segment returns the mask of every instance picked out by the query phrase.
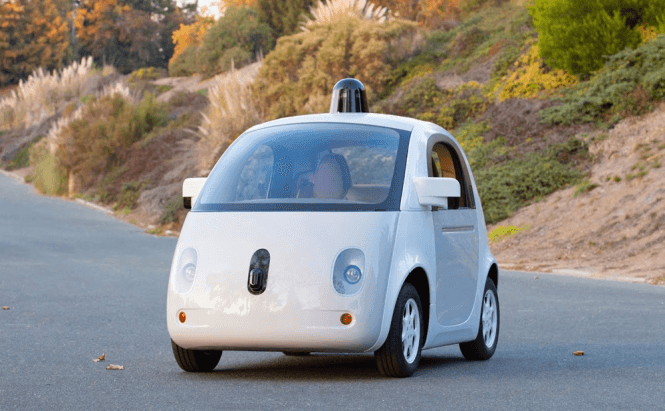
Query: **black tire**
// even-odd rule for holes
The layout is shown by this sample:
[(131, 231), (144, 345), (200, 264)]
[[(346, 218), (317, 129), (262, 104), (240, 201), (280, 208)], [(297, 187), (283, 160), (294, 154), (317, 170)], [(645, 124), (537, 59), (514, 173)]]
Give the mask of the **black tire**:
[(297, 352), (294, 351), (290, 352), (283, 352), (284, 355), (289, 356), (297, 356), (295, 357), (307, 356), (311, 354), (310, 352)]
[[(416, 371), (421, 357), (422, 347), (424, 343), (424, 320), (422, 307), (420, 298), (414, 286), (409, 283), (405, 283), (400, 291), (393, 314), (390, 328), (388, 336), (383, 346), (375, 352), (375, 358), (379, 372), (388, 377), (409, 377)], [(410, 362), (405, 355), (404, 345), (402, 339), (402, 334), (404, 323), (404, 317), (411, 317), (415, 324), (416, 319), (410, 313), (414, 309), (413, 302), (417, 311), (418, 332), (414, 329), (412, 339), (412, 346), (417, 346), (416, 351), (409, 351)], [(417, 336), (418, 341), (414, 342)]]
[(184, 371), (191, 372), (208, 372), (213, 370), (218, 364), (222, 354), (222, 350), (192, 350), (183, 348), (179, 346), (171, 339), (172, 348), (176, 362)]
[[(499, 301), (496, 287), (493, 281), (488, 276), (486, 283), (481, 302), (482, 306), (481, 311), (479, 330), (475, 340), (468, 342), (459, 344), (461, 352), (466, 359), (472, 361), (487, 360), (491, 358), (495, 352), (498, 341), (500, 324), (500, 316)], [(496, 329), (493, 337), (491, 331), (488, 334), (489, 346), (485, 336), (485, 327), (483, 319), (486, 309), (488, 303), (494, 307), (493, 312), (496, 317)], [(488, 318), (492, 322), (493, 320)]]

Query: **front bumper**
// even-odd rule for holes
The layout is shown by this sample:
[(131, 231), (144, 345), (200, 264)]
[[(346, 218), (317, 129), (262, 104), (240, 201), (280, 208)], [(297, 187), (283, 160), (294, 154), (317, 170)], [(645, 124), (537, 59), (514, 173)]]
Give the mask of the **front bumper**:
[[(225, 302), (218, 302), (218, 308), (204, 308), (175, 293), (169, 293), (167, 312), (168, 331), (175, 343), (184, 348), (195, 349), (301, 351), (334, 352), (364, 352), (375, 344), (379, 336), (383, 309), (379, 295), (376, 299), (369, 297), (373, 304), (360, 304), (361, 298), (369, 296), (362, 292), (355, 297), (343, 297), (330, 292), (305, 288), (281, 296), (269, 291), (257, 297), (241, 290)], [(353, 320), (348, 326), (341, 323), (341, 316), (346, 313), (352, 314)], [(180, 311), (187, 315), (184, 324), (179, 319)], [(325, 306), (335, 306), (340, 308), (335, 310), (320, 309)]]

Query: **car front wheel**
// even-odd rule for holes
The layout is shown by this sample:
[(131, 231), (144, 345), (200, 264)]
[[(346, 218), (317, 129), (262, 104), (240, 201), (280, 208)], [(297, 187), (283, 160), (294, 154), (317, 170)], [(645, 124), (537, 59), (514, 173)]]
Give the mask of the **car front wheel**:
[(414, 373), (418, 366), (421, 356), (423, 341), (424, 323), (420, 298), (414, 286), (409, 283), (405, 283), (398, 296), (388, 336), (383, 346), (375, 352), (375, 358), (380, 374), (391, 377), (409, 377)]
[(459, 344), (460, 349), (464, 357), (468, 360), (476, 361), (481, 360), (487, 360), (491, 358), (495, 352), (498, 341), (500, 321), (499, 303), (496, 286), (492, 280), (488, 276), (486, 283), (483, 296), (480, 323), (477, 338), (473, 341)]
[(179, 346), (171, 340), (172, 347), (175, 359), (180, 368), (188, 372), (208, 372), (213, 370), (218, 364), (222, 354), (222, 350), (196, 350), (186, 349)]

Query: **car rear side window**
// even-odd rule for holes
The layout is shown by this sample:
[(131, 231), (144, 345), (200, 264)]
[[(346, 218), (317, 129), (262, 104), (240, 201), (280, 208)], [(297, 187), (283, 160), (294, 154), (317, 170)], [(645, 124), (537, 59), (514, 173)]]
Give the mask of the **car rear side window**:
[(454, 149), (450, 146), (444, 143), (437, 143), (432, 147), (431, 157), (430, 172), (429, 177), (435, 177), (452, 178), (457, 179), (460, 185), (461, 193), (460, 198), (448, 198), (448, 209), (469, 208), (469, 195), (467, 182), (459, 157)]

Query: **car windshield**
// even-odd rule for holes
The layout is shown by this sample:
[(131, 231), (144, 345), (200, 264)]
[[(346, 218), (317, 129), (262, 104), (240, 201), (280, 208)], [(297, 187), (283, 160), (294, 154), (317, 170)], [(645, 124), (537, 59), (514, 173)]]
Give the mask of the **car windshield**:
[(323, 211), (366, 210), (398, 210), (399, 206), (409, 132), (382, 127), (341, 123), (303, 123), (264, 128), (243, 134), (224, 154), (211, 173), (194, 208), (195, 211), (256, 210), (292, 211), (303, 210)]

